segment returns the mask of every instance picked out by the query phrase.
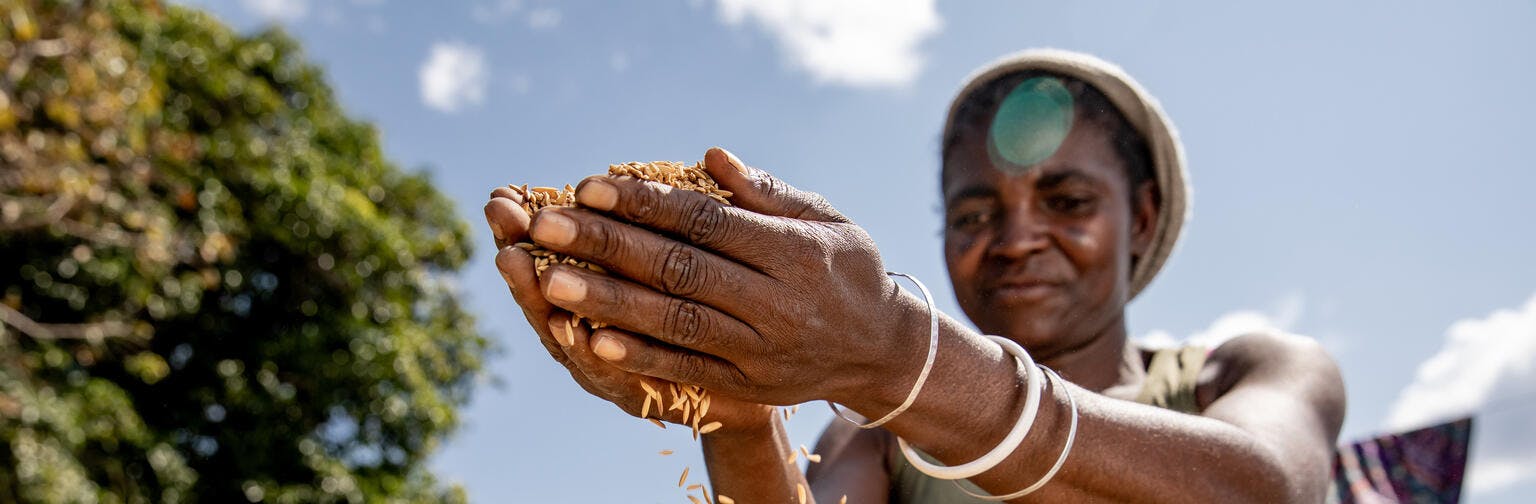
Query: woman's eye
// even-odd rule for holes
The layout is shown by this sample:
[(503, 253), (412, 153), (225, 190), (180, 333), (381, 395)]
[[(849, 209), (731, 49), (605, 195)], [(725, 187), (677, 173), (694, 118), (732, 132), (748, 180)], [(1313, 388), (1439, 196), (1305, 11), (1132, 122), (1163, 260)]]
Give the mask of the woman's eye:
[(990, 212), (978, 210), (953, 212), (949, 220), (949, 228), (958, 231), (973, 231), (986, 224), (991, 221), (991, 216)]
[(1094, 201), (1092, 197), (1085, 196), (1065, 195), (1055, 195), (1046, 200), (1047, 205), (1050, 210), (1060, 213), (1071, 214), (1078, 214), (1085, 213), (1091, 210)]

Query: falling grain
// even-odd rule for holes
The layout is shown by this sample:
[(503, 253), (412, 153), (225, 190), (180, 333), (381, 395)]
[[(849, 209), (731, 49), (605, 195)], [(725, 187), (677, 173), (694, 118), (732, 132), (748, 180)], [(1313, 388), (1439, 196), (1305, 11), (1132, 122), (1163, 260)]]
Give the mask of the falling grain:
[(798, 499), (800, 504), (805, 504), (807, 500), (807, 493), (804, 484), (798, 483), (796, 484)]
[(665, 449), (660, 451), (659, 450), (659, 455), (666, 456), (673, 455), (674, 451), (669, 449)]
[[(700, 193), (723, 205), (729, 205), (734, 193), (722, 189), (704, 169), (702, 162), (690, 164), (678, 162), (659, 161), (648, 163), (633, 162), (609, 165), (608, 175), (614, 177), (631, 177), (676, 188)], [(700, 425), (710, 410), (711, 400), (707, 391), (699, 386), (670, 384), (671, 402), (665, 401), (663, 394), (654, 387), (642, 381), (641, 386), (646, 396), (639, 415), (664, 430), (667, 425), (656, 418), (649, 418), (653, 405), (660, 417), (671, 411), (681, 411), (683, 418), (677, 422), (690, 426), (694, 439), (721, 428), (721, 421), (710, 422)], [(507, 186), (521, 198), (520, 206), (530, 217), (549, 207), (576, 207), (575, 189), (569, 184), (562, 188), (546, 187), (531, 187), (526, 184)], [(534, 243), (522, 242), (513, 245), (531, 254), (535, 273), (541, 275), (552, 265), (567, 265), (601, 274), (607, 274), (605, 269), (595, 264), (546, 249)], [(564, 342), (567, 347), (575, 344), (574, 334), (577, 324), (583, 324), (591, 331), (608, 325), (574, 313), (566, 322)], [(717, 496), (719, 504), (734, 504), (734, 500), (725, 496)], [(679, 488), (686, 483), (688, 469), (685, 468), (679, 480)], [(709, 491), (696, 484), (703, 492), (705, 502), (710, 502)], [(689, 494), (690, 501), (699, 504), (698, 499)], [(661, 455), (670, 455), (672, 450), (662, 450)], [(785, 410), (785, 419), (789, 419), (790, 411)]]

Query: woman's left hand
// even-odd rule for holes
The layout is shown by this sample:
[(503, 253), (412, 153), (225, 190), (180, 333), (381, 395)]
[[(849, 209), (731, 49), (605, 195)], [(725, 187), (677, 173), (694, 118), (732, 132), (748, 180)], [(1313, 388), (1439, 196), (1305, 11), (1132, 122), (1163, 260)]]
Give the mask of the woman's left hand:
[(841, 400), (882, 392), (871, 387), (899, 387), (898, 397), (911, 384), (905, 375), (920, 367), (929, 334), (926, 308), (912, 296), (906, 296), (885, 273), (877, 249), (867, 233), (836, 211), (819, 195), (795, 189), (762, 171), (749, 168), (718, 147), (706, 153), (705, 168), (723, 188), (733, 192), (732, 206), (723, 205), (699, 193), (626, 177), (594, 176), (583, 181), (576, 192), (579, 208), (545, 208), (532, 218), (530, 237), (540, 246), (604, 266), (612, 276), (563, 265), (550, 266), (540, 282), (546, 298), (558, 307), (650, 337), (621, 332), (598, 332), (592, 347), (598, 355), (619, 368), (768, 404), (790, 404), (820, 399)]

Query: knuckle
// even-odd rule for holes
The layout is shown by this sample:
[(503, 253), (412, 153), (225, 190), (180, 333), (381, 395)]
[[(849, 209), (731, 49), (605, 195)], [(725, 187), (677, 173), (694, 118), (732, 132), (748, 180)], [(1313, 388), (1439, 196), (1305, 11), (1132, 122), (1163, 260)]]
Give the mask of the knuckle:
[(704, 341), (708, 322), (702, 306), (695, 302), (681, 299), (675, 299), (671, 308), (666, 311), (667, 315), (662, 329), (671, 336), (675, 345), (692, 348)]
[(581, 223), (582, 230), (577, 234), (586, 240), (594, 259), (610, 263), (623, 248), (621, 242), (622, 236), (610, 226), (602, 223), (592, 222)]
[(781, 198), (784, 196), (788, 186), (778, 178), (770, 175), (765, 175), (759, 179), (760, 186), (760, 191), (770, 197), (777, 198)]
[(699, 244), (711, 244), (723, 233), (721, 228), (725, 223), (726, 212), (723, 206), (715, 204), (710, 200), (703, 198), (697, 198), (684, 207), (681, 217), (683, 224), (681, 231), (688, 241)]
[(640, 184), (641, 190), (633, 191), (632, 203), (628, 207), (630, 215), (626, 216), (641, 222), (649, 222), (661, 203), (661, 190), (651, 184), (642, 183)]
[(703, 279), (699, 278), (700, 270), (698, 266), (699, 257), (693, 248), (681, 243), (674, 243), (660, 256), (661, 260), (657, 267), (657, 280), (660, 288), (664, 291), (685, 297), (693, 297), (698, 294)]
[(706, 367), (704, 361), (696, 356), (688, 356), (680, 358), (675, 369), (678, 380), (683, 383), (694, 384), (699, 384), (704, 380), (706, 373)]

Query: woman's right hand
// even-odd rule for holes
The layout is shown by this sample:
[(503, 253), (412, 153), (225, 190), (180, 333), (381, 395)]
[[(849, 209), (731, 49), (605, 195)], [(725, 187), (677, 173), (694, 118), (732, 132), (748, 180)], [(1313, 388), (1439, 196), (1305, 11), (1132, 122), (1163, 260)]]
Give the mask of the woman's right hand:
[[(485, 208), (486, 217), (495, 237), (498, 251), (495, 261), (514, 298), (550, 356), (567, 369), (574, 380), (589, 393), (614, 404), (631, 416), (652, 418), (692, 427), (691, 418), (684, 418), (682, 409), (673, 409), (672, 382), (622, 370), (595, 355), (591, 343), (593, 337), (610, 333), (634, 338), (632, 334), (614, 327), (606, 327), (592, 331), (584, 323), (570, 323), (572, 314), (553, 305), (544, 297), (539, 278), (535, 273), (533, 256), (513, 244), (526, 241), (530, 218), (521, 208), (521, 196), (505, 187), (495, 190)], [(734, 432), (755, 432), (771, 424), (774, 412), (772, 406), (738, 400), (710, 392), (710, 406), (699, 427), (718, 420), (722, 425), (713, 435), (727, 435)], [(645, 408), (646, 393), (642, 383), (658, 392), (664, 402)]]

